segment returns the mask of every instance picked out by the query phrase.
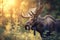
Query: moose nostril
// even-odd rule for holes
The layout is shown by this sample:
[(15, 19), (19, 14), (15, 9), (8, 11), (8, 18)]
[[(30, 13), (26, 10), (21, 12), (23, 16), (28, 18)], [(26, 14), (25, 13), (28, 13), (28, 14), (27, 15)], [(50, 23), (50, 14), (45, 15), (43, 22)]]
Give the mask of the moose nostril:
[(27, 25), (27, 30), (29, 30), (29, 27)]
[(25, 28), (26, 30), (30, 30), (30, 29), (29, 25), (26, 25)]

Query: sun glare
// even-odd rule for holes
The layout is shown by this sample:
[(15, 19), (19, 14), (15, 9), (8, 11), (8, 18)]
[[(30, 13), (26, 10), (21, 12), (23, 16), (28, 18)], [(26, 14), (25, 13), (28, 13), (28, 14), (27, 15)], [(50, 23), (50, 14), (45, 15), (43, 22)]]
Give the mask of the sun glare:
[(15, 0), (3, 0), (3, 9), (6, 10), (7, 10), (15, 5)]
[[(0, 10), (3, 10), (2, 14), (3, 12), (5, 16), (8, 17), (10, 16), (10, 13), (14, 14), (13, 15), (18, 14), (19, 10), (21, 12), (20, 15), (23, 11), (25, 15), (26, 11), (27, 12), (30, 7), (30, 6), (34, 5), (30, 3), (30, 0), (0, 0)], [(11, 10), (12, 12), (9, 11)], [(14, 7), (14, 11), (13, 9)], [(17, 12), (17, 10), (18, 10), (18, 11)], [(14, 13), (14, 12), (15, 12), (16, 13)]]

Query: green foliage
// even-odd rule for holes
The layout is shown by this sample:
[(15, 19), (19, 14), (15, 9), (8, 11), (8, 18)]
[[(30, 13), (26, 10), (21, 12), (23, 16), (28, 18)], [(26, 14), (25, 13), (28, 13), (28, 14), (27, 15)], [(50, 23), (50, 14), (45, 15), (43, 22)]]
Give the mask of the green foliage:
[(0, 29), (0, 35), (3, 34), (4, 30), (1, 26)]

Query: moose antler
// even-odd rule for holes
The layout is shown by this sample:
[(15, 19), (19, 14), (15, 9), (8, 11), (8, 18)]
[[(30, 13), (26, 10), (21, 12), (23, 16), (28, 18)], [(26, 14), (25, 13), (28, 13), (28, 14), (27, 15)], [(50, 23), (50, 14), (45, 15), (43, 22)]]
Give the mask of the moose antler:
[(21, 17), (26, 18), (30, 18), (34, 16), (34, 14), (31, 10), (31, 13), (27, 13), (30, 15), (28, 16), (24, 16), (22, 12)]
[(32, 15), (36, 15), (32, 12), (31, 10)]
[(30, 16), (24, 16), (23, 14), (19, 15), (24, 18), (30, 18)]
[(36, 17), (41, 14), (44, 8), (44, 6), (42, 4), (38, 10), (37, 9), (35, 14), (34, 17)]
[(40, 10), (36, 10), (36, 13), (33, 13), (31, 10), (29, 14), (31, 16), (25, 16), (22, 14), (21, 16), (24, 18), (29, 18), (34, 17), (35, 18), (42, 13), (44, 7), (42, 6), (38, 9)]

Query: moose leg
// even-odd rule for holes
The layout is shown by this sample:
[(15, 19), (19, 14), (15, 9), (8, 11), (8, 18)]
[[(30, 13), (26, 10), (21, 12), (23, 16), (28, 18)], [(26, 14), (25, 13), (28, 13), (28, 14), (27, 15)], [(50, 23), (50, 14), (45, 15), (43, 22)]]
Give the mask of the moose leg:
[(36, 35), (36, 27), (34, 26), (30, 28), (33, 30), (34, 30), (34, 35)]
[(40, 30), (39, 32), (41, 37), (44, 38), (44, 33), (43, 35), (44, 30)]
[(43, 37), (43, 32), (40, 32), (41, 37)]
[(46, 37), (50, 36), (51, 31), (50, 30), (50, 25), (46, 24), (48, 25), (44, 25), (44, 29), (43, 27), (44, 31), (45, 34), (43, 34), (47, 36)]

